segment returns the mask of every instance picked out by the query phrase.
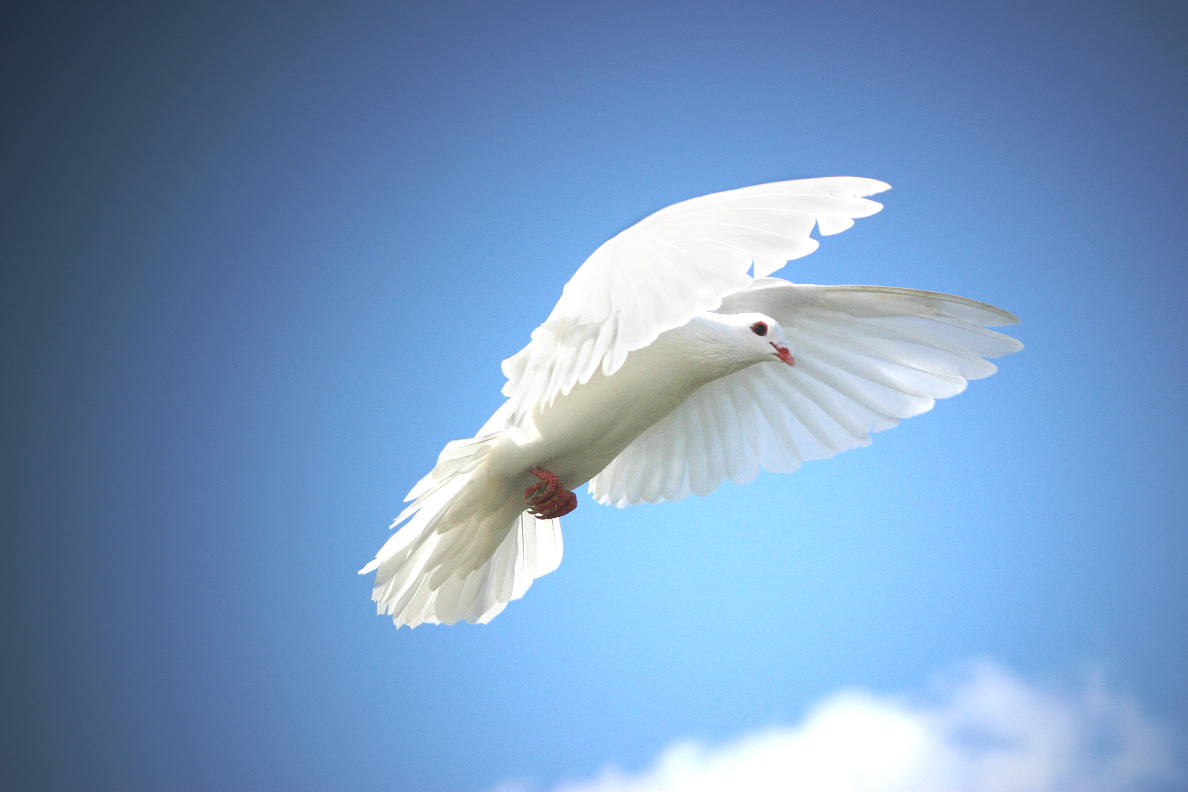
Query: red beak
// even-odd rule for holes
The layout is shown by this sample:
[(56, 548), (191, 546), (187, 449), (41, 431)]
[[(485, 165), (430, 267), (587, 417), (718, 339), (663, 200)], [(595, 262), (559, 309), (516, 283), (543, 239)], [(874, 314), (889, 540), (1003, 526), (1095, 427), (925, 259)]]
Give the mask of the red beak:
[(769, 341), (775, 350), (775, 352), (781, 361), (790, 366), (794, 366), (795, 362), (793, 357), (790, 352), (786, 347), (781, 346)]

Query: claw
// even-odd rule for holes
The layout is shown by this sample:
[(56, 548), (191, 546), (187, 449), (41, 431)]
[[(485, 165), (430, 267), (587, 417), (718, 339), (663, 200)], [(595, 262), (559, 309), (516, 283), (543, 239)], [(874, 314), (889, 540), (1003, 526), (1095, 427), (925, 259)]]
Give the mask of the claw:
[(534, 514), (540, 515), (548, 513), (562, 507), (573, 494), (566, 490), (558, 488), (556, 491), (546, 498), (538, 499), (534, 499), (531, 504), (531, 509)]
[(531, 506), (535, 506), (553, 497), (557, 491), (561, 489), (559, 478), (554, 474), (540, 467), (535, 467), (528, 472), (540, 479), (541, 483), (531, 485), (525, 492), (525, 500)]
[(572, 512), (577, 506), (576, 495), (562, 486), (558, 476), (538, 466), (527, 472), (541, 480), (539, 484), (534, 484), (527, 488), (524, 495), (529, 512), (539, 519), (553, 519)]
[(553, 519), (571, 513), (577, 506), (576, 495), (569, 491), (563, 490), (558, 493), (556, 497), (548, 502), (538, 506), (530, 512), (539, 519)]

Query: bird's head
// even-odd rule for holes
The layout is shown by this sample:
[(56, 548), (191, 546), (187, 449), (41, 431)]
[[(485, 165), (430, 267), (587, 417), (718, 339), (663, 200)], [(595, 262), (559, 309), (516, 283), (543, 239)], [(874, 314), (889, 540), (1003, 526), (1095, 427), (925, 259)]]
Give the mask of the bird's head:
[(770, 317), (760, 313), (718, 314), (719, 319), (728, 327), (736, 349), (746, 356), (748, 365), (761, 362), (781, 362), (789, 366), (795, 365), (784, 330), (779, 323)]

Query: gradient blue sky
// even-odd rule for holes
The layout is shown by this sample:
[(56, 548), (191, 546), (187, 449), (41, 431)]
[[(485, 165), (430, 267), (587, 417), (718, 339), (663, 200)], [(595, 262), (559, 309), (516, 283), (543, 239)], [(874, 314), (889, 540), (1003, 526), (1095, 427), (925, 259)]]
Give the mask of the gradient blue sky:
[[(716, 741), (801, 716), (807, 705), (843, 685), (899, 690), (970, 657), (992, 657), (1033, 678), (1063, 678), (1096, 664), (1163, 722), (1188, 732), (1188, 559), (1185, 361), (1188, 14), (1177, 4), (603, 4), (581, 10), (550, 4), (35, 4), (5, 12), (2, 233), (4, 354), (3, 771), (5, 789), (485, 789), (505, 778), (589, 777), (608, 760), (636, 769), (680, 736)], [(370, 582), (353, 574), (381, 544), (402, 497), (448, 440), (470, 435), (499, 403), (500, 366), (546, 315), (575, 267), (606, 238), (660, 206), (709, 192), (784, 178), (863, 175), (891, 182), (884, 210), (777, 274), (802, 282), (875, 283), (949, 291), (1015, 311), (1027, 349), (966, 393), (838, 458), (677, 504), (613, 510), (587, 500), (565, 521), (565, 562), (488, 626), (396, 630), (368, 601)]]

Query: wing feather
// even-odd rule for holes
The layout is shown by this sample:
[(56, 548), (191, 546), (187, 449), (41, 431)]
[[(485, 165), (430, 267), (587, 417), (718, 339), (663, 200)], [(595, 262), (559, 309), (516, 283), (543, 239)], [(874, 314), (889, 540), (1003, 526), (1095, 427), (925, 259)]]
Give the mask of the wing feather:
[(648, 345), (664, 331), (684, 325), (696, 314), (717, 308), (726, 297), (750, 286), (752, 265), (757, 276), (765, 276), (788, 261), (811, 253), (819, 243), (809, 235), (818, 226), (823, 234), (834, 233), (852, 225), (853, 219), (877, 213), (882, 205), (866, 198), (889, 188), (877, 180), (843, 177), (780, 182), (712, 194), (675, 204), (653, 214), (604, 243), (577, 269), (547, 320), (533, 332), (529, 346), (504, 362), (503, 370), (508, 379), (503, 391), (509, 398), (508, 423), (517, 424), (537, 405), (546, 404), (589, 378), (600, 368), (609, 377), (619, 368), (630, 352)]
[(741, 383), (745, 389), (745, 397), (757, 405), (762, 415), (762, 420), (771, 430), (768, 446), (770, 453), (768, 459), (773, 472), (793, 472), (801, 466), (802, 454), (788, 421), (792, 416), (788, 409), (780, 409), (783, 405), (776, 399), (763, 398), (764, 394), (756, 387), (758, 380), (750, 379)]
[[(769, 278), (754, 281), (750, 289), (724, 299), (722, 313), (763, 312), (781, 323), (797, 364), (792, 368), (776, 363), (761, 363), (705, 385), (625, 449), (609, 466), (590, 482), (590, 490), (598, 501), (623, 506), (643, 501), (678, 500), (691, 492), (705, 496), (726, 479), (743, 484), (763, 469), (775, 472), (795, 471), (802, 461), (828, 457), (846, 449), (869, 444), (871, 433), (895, 426), (900, 420), (930, 410), (937, 400), (963, 392), (969, 380), (990, 376), (997, 368), (983, 358), (1007, 355), (1023, 347), (1016, 339), (987, 328), (1017, 321), (1011, 314), (983, 303), (936, 293), (879, 287), (798, 285)], [(684, 469), (688, 485), (674, 478), (645, 479), (646, 471)]]

